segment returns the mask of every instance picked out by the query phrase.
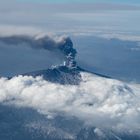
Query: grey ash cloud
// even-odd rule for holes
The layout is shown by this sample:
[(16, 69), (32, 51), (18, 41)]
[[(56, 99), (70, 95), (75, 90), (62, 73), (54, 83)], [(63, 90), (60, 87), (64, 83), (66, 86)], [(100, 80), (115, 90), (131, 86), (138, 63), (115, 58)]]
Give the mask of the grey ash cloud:
[(4, 44), (16, 46), (20, 47), (19, 46), (23, 47), (23, 43), (25, 47), (30, 47), (34, 49), (39, 49), (47, 50), (54, 53), (59, 56), (59, 55), (64, 57), (65, 65), (70, 66), (74, 66), (76, 65), (75, 58), (77, 53), (76, 49), (73, 48), (73, 44), (70, 38), (71, 37), (62, 36), (58, 37), (54, 37), (54, 38), (50, 36), (46, 35), (42, 36), (38, 36), (20, 35), (13, 35), (9, 36), (1, 36), (0, 38), (0, 42)]

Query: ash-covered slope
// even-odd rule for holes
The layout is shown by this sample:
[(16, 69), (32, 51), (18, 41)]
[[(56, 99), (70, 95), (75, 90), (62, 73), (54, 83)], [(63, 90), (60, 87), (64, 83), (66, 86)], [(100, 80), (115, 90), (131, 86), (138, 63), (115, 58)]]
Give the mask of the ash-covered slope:
[(34, 76), (32, 77), (42, 76), (43, 78), (44, 79), (50, 82), (57, 83), (65, 85), (69, 84), (72, 85), (76, 85), (80, 84), (81, 80), (82, 80), (81, 75), (80, 73), (82, 72), (86, 72), (94, 74), (98, 76), (100, 76), (106, 78), (111, 78), (111, 77), (97, 73), (89, 72), (88, 71), (81, 68), (77, 66), (73, 68), (72, 68), (65, 66), (54, 66), (56, 67), (48, 68), (50, 69), (36, 71), (23, 74), (24, 76), (28, 75), (26, 76)]
[(69, 67), (63, 66), (57, 66), (59, 67), (49, 68), (51, 69), (37, 71), (24, 74), (24, 75), (36, 77), (37, 76), (42, 76), (43, 78), (44, 79), (51, 82), (55, 83), (64, 84), (76, 85), (80, 83), (81, 79), (81, 77), (80, 73), (81, 69), (77, 67), (75, 68), (70, 69)]
[[(33, 41), (33, 39), (32, 38), (30, 42), (30, 38), (26, 39), (26, 43), (34, 42), (36, 44), (32, 44), (36, 46), (35, 48), (40, 48), (47, 49), (52, 51), (52, 50), (56, 51), (56, 49), (60, 51), (64, 56), (64, 60), (63, 65), (55, 66), (51, 68), (45, 70), (41, 70), (27, 73), (23, 74), (24, 75), (36, 77), (38, 76), (42, 76), (45, 80), (55, 83), (63, 84), (78, 85), (81, 81), (81, 77), (80, 72), (87, 71), (77, 66), (77, 64), (75, 58), (77, 53), (76, 49), (73, 48), (73, 44), (70, 38), (68, 37), (63, 38), (63, 41), (58, 42), (52, 41), (53, 40), (47, 37), (43, 37), (43, 38)], [(92, 73), (103, 77), (110, 78), (101, 74), (96, 73)], [(52, 47), (50, 46), (48, 45), (52, 45)], [(16, 39), (19, 40), (19, 39), (20, 38)], [(9, 42), (9, 37), (8, 40)], [(48, 42), (49, 39), (49, 44)]]
[(75, 59), (77, 53), (76, 49), (73, 48), (73, 44), (70, 38), (68, 37), (63, 38), (63, 41), (60, 41), (60, 43), (54, 43), (54, 40), (53, 43), (49, 43), (51, 44), (58, 44), (57, 47), (54, 45), (53, 46), (52, 48), (47, 45), (50, 45), (46, 42), (48, 42), (48, 38), (45, 37), (41, 39), (38, 39), (38, 45), (42, 46), (40, 48), (48, 49), (49, 48), (50, 50), (56, 48), (63, 54), (65, 59), (64, 60), (63, 65), (58, 66), (50, 68), (51, 69), (37, 71), (33, 72), (30, 72), (22, 75), (29, 75), (34, 77), (39, 76), (43, 76), (44, 79), (48, 81), (61, 84), (65, 84), (76, 85), (80, 83), (81, 79), (80, 71), (83, 70), (78, 67), (76, 62)]

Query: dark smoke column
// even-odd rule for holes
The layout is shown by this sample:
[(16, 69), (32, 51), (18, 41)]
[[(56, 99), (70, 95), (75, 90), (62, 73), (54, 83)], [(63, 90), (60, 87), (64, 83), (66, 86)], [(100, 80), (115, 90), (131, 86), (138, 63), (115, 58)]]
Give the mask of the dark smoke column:
[(73, 44), (70, 38), (68, 37), (67, 36), (64, 40), (64, 44), (58, 48), (63, 52), (64, 56), (65, 54), (66, 60), (64, 61), (64, 65), (67, 66), (67, 67), (73, 69), (71, 68), (76, 68), (77, 66), (75, 59), (77, 53), (76, 49), (73, 48)]
[[(68, 37), (60, 37), (62, 38), (58, 41), (51, 37), (46, 35), (42, 37), (34, 37), (26, 35), (14, 35), (10, 36), (0, 37), (0, 42), (3, 42), (5, 44), (15, 45), (16, 46), (22, 44), (25, 44), (25, 46), (28, 46), (34, 49), (42, 49), (47, 50), (51, 52), (55, 52), (59, 54), (57, 55), (61, 55), (58, 53), (61, 53), (64, 57), (65, 58), (64, 65), (68, 67), (69, 68), (74, 69), (72, 68), (77, 68), (77, 65), (75, 59), (77, 53), (76, 49), (73, 48), (73, 44), (70, 38)], [(24, 45), (20, 45), (22, 46)]]

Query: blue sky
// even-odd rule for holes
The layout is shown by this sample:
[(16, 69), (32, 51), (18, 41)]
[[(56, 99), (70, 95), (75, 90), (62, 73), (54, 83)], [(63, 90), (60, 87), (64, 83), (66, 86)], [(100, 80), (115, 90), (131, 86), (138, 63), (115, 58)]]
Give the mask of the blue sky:
[(16, 0), (19, 1), (27, 1), (25, 2), (29, 1), (32, 2), (36, 2), (43, 3), (41, 2), (49, 3), (47, 2), (52, 3), (73, 3), (74, 2), (81, 3), (85, 2), (83, 3), (112, 3), (127, 4), (132, 4), (137, 5), (135, 4), (140, 4), (140, 0)]

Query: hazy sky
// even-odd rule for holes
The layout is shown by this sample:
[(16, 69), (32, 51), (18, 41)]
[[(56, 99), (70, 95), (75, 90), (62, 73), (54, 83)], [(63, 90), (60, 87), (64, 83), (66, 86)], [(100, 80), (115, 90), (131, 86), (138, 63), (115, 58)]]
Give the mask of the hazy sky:
[(56, 33), (57, 28), (61, 31), (68, 30), (66, 31), (68, 34), (70, 29), (79, 33), (79, 31), (83, 31), (89, 32), (97, 30), (102, 31), (107, 30), (107, 32), (116, 33), (118, 31), (124, 32), (128, 31), (136, 34), (139, 30), (140, 18), (139, 19), (140, 11), (140, 0), (6, 0), (2, 1), (0, 0), (0, 25), (6, 25), (23, 26), (38, 27), (42, 29), (47, 28), (47, 31), (52, 31), (53, 29)]
[[(73, 12), (71, 13), (78, 12), (89, 12), (97, 10), (133, 10), (140, 9), (140, 1), (138, 0), (98, 0), (11, 0), (6, 0), (2, 1), (0, 0), (0, 12), (1, 16), (4, 16), (5, 13), (11, 15), (9, 14), (13, 14), (13, 10), (17, 15), (18, 12), (18, 14), (22, 12), (23, 14), (27, 12), (28, 12), (28, 14), (31, 14), (32, 12), (40, 14), (41, 11), (43, 11), (42, 13), (48, 14), (46, 13), (52, 13), (57, 12), (55, 13), (62, 12)], [(25, 15), (28, 16), (26, 13)], [(38, 16), (37, 14), (36, 16)]]
[(99, 2), (104, 3), (113, 3), (128, 4), (140, 4), (140, 1), (138, 0), (16, 0), (19, 1), (26, 1), (30, 2), (28, 1), (35, 2), (42, 2), (57, 3), (71, 3), (75, 2), (80, 3), (84, 2), (85, 3), (101, 3)]

